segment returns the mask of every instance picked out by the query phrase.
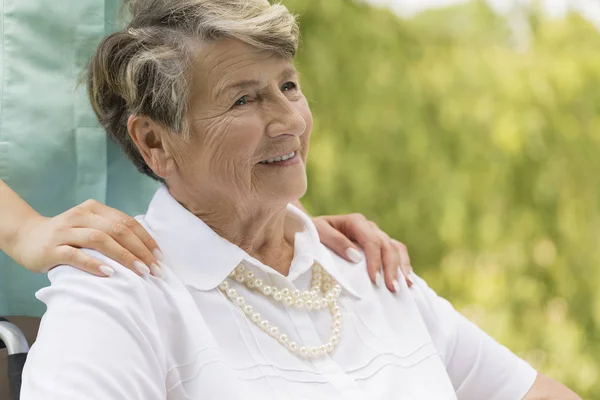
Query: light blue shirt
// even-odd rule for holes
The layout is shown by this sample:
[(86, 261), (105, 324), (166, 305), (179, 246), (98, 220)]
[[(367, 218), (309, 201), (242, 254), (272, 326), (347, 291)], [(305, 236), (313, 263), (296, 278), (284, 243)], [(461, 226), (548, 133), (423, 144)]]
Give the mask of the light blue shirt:
[[(158, 184), (141, 174), (108, 137), (97, 122), (88, 100), (84, 83), (77, 88), (77, 81), (89, 58), (102, 38), (117, 28), (116, 19), (120, 0), (55, 0), (50, 3), (42, 0), (19, 0), (0, 3), (0, 177), (42, 215), (54, 216), (88, 199), (92, 198), (131, 215), (143, 214)], [(19, 315), (40, 316), (46, 307), (34, 297), (34, 292), (48, 284), (47, 275), (30, 273), (0, 251), (0, 315)]]

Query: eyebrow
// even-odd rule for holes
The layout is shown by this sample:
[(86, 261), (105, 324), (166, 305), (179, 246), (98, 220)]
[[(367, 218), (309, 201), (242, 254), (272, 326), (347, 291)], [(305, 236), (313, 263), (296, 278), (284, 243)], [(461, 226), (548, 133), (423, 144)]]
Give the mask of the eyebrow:
[[(262, 82), (258, 80), (241, 80), (227, 86), (221, 90), (221, 93), (226, 93), (231, 91), (235, 89), (240, 90), (255, 86), (259, 86)], [(290, 67), (285, 68), (279, 76), (279, 79), (288, 79), (297, 76), (297, 72), (294, 67), (290, 66)]]

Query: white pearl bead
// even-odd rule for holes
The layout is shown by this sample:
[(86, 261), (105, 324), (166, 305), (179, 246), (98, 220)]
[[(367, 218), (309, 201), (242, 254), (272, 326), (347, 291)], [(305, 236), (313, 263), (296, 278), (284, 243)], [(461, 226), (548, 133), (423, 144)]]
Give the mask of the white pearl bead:
[(302, 358), (313, 357), (321, 357), (332, 352), (340, 341), (341, 334), (342, 312), (337, 300), (341, 294), (342, 288), (320, 265), (314, 264), (312, 273), (310, 290), (302, 291), (295, 289), (284, 288), (280, 290), (275, 286), (266, 285), (261, 279), (256, 279), (254, 273), (242, 265), (238, 265), (229, 275), (230, 279), (244, 284), (250, 289), (254, 289), (267, 296), (271, 296), (278, 302), (282, 302), (289, 307), (305, 307), (310, 310), (319, 310), (323, 308), (328, 308), (332, 316), (332, 335), (327, 343), (322, 345), (308, 348), (304, 346), (299, 348), (298, 344), (290, 340), (286, 334), (282, 334), (277, 326), (271, 325), (267, 320), (263, 320), (260, 313), (254, 312), (253, 308), (245, 303), (245, 298), (237, 294), (236, 290), (230, 287), (228, 282), (224, 281), (218, 286), (254, 323), (268, 334), (277, 340), (291, 352)]

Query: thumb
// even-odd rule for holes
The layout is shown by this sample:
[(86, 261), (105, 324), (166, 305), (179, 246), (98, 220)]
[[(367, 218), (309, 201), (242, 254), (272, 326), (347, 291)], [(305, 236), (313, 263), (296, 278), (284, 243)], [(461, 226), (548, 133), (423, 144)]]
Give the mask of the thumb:
[(322, 243), (333, 251), (339, 256), (350, 262), (357, 263), (365, 259), (364, 257), (355, 244), (350, 239), (328, 223), (325, 221), (321, 220), (319, 221), (315, 221), (315, 225), (319, 234)]

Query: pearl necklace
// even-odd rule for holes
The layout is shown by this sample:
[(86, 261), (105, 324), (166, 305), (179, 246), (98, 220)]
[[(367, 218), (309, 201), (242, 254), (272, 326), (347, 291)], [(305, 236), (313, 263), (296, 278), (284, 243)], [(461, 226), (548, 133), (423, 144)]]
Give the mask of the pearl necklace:
[(230, 287), (226, 278), (218, 287), (234, 304), (238, 306), (249, 319), (260, 328), (274, 338), (293, 354), (302, 358), (315, 357), (321, 357), (331, 353), (339, 343), (340, 337), (342, 318), (341, 310), (338, 303), (338, 299), (342, 289), (328, 273), (319, 265), (315, 264), (312, 268), (311, 286), (309, 291), (291, 290), (287, 288), (281, 289), (274, 286), (265, 285), (261, 279), (257, 279), (252, 271), (246, 269), (244, 265), (239, 265), (229, 274), (229, 278), (245, 286), (289, 307), (303, 308), (316, 311), (328, 307), (333, 318), (332, 335), (325, 345), (310, 347), (299, 346), (295, 341), (291, 341), (287, 334), (281, 333), (280, 329), (265, 319), (248, 304), (243, 296), (239, 295), (236, 290)]

